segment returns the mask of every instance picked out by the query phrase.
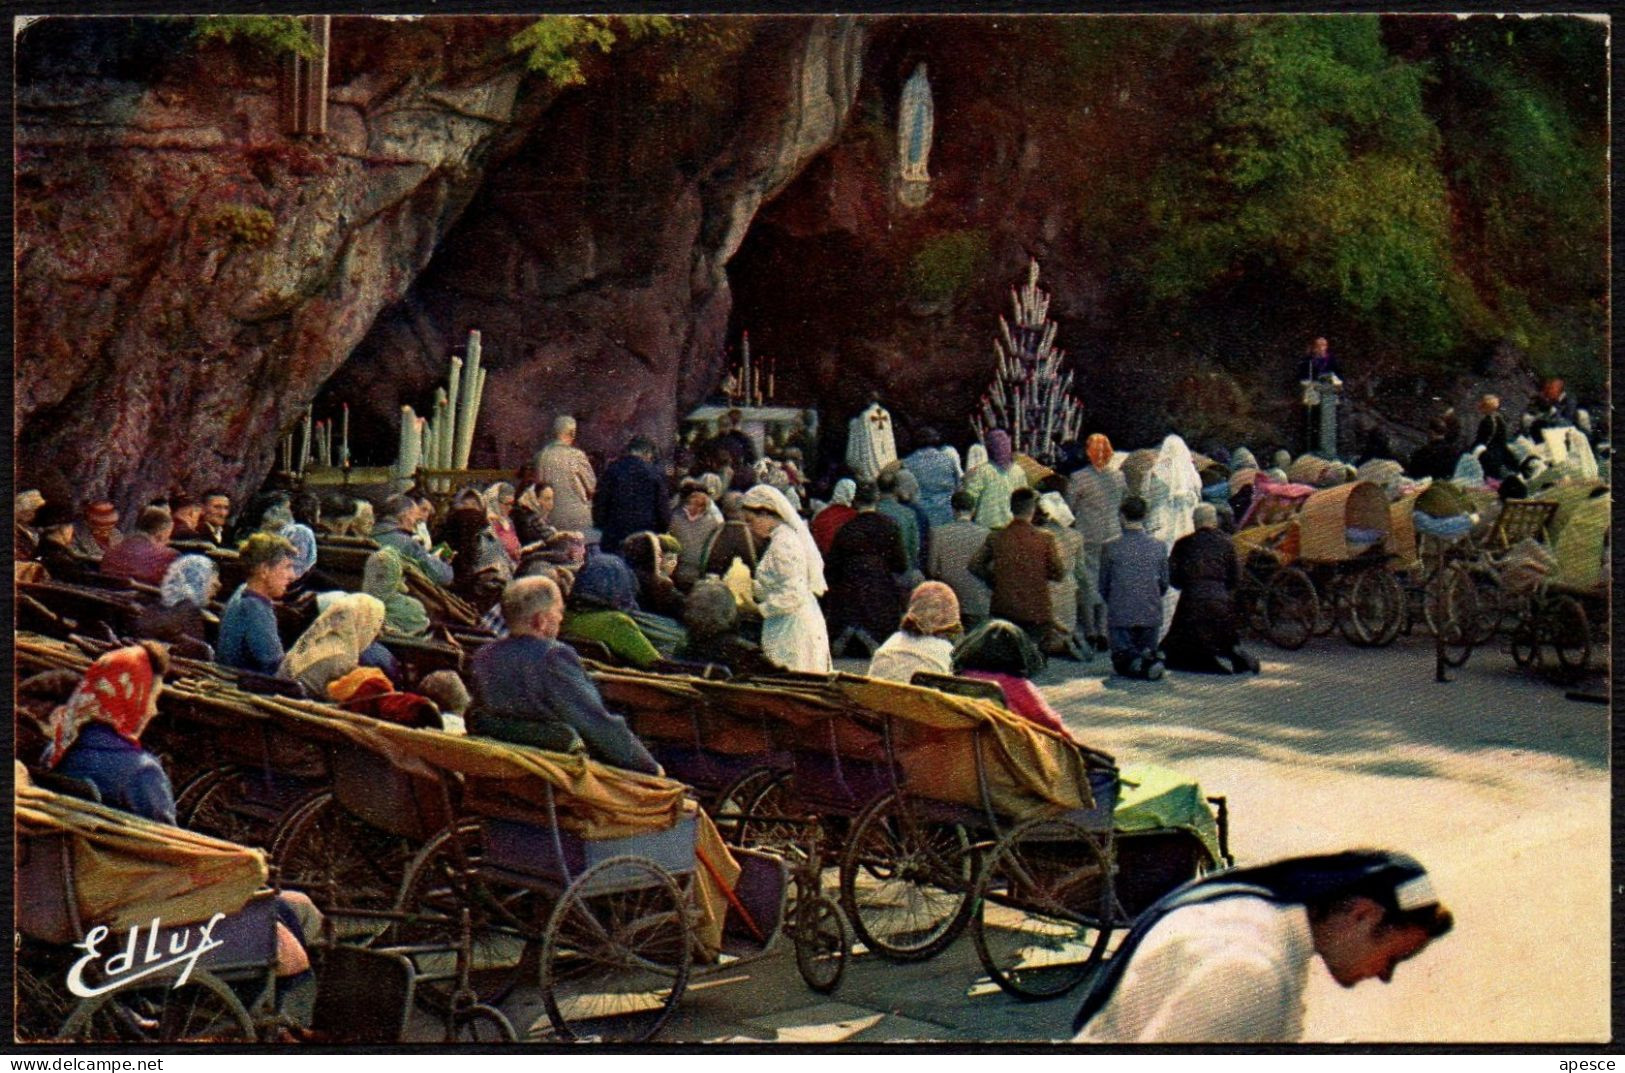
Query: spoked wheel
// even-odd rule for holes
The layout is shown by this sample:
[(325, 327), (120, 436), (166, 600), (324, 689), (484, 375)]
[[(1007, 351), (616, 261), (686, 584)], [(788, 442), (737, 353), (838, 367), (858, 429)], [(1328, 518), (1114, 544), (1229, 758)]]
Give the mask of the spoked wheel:
[(1476, 588), (1466, 570), (1458, 565), (1450, 565), (1432, 581), (1425, 595), (1424, 610), (1428, 625), (1438, 639), (1446, 665), (1459, 666), (1465, 663), (1473, 648), (1473, 638), (1479, 619)]
[(1492, 570), (1481, 566), (1467, 568), (1469, 577), (1474, 585), (1477, 608), (1477, 616), (1472, 624), (1470, 640), (1474, 646), (1482, 646), (1491, 641), (1497, 632), (1513, 629), (1517, 620), (1516, 610), (1508, 606), (1509, 602), (1498, 575)]
[(691, 937), (683, 893), (670, 875), (655, 863), (639, 858), (619, 857), (600, 862), (570, 884), (548, 920), (542, 945), (540, 975), (543, 1001), (555, 1033), (565, 1041), (641, 1042), (652, 1038), (667, 1022), (686, 986), (692, 956)]
[(1297, 650), (1306, 643), (1315, 627), (1319, 601), (1315, 586), (1306, 573), (1294, 567), (1285, 567), (1276, 571), (1266, 587), (1263, 600), (1265, 632), (1272, 643), (1285, 650)]
[(749, 801), (737, 826), (738, 838), (737, 845), (774, 852), (782, 856), (791, 852), (805, 841), (806, 832), (800, 819), (809, 811), (797, 794), (792, 771), (770, 773), (767, 778), (758, 783), (759, 789)]
[(977, 852), (964, 828), (956, 824), (926, 824), (915, 819), (897, 793), (887, 793), (867, 807), (854, 826), (840, 862), (841, 903), (857, 936), (870, 949), (891, 961), (918, 961), (930, 958), (949, 946), (966, 926), (972, 911)]
[(829, 994), (837, 988), (844, 975), (851, 939), (850, 932), (844, 912), (835, 900), (821, 893), (810, 895), (803, 893), (797, 896), (790, 931), (793, 939), (798, 970), (808, 987), (821, 994)]
[(1530, 613), (1514, 627), (1510, 641), (1511, 654), (1517, 666), (1527, 668), (1537, 665), (1540, 661), (1541, 649), (1540, 640), (1534, 615)]
[(723, 839), (731, 845), (741, 845), (745, 818), (754, 799), (774, 780), (776, 772), (767, 766), (749, 770), (725, 789), (709, 811), (713, 821)]
[(455, 1014), (451, 1042), (483, 1044), (508, 1043), (516, 1042), (518, 1037), (510, 1021), (498, 1009), (482, 1004), (475, 1004)]
[(276, 823), (276, 816), (248, 803), (243, 792), (254, 779), (262, 776), (245, 770), (236, 770), (213, 780), (199, 792), (193, 804), (187, 825), (190, 829), (229, 841), (251, 846), (269, 846)]
[(413, 856), (413, 846), (406, 840), (378, 830), (356, 819), (328, 791), (298, 810), (280, 832), (273, 851), (282, 885), (306, 891), (321, 909), (387, 910), (394, 906), (403, 877)]
[(1354, 644), (1378, 647), (1386, 646), (1396, 638), (1403, 623), (1403, 593), (1392, 573), (1384, 568), (1362, 569), (1345, 582), (1339, 625), (1345, 637)]
[(206, 770), (196, 775), (184, 784), (176, 796), (176, 814), (180, 826), (191, 829), (192, 815), (203, 796), (215, 783), (223, 779), (237, 775), (242, 769), (235, 764)]
[[(460, 912), (469, 909), (471, 926), (470, 986), (481, 1003), (497, 1004), (509, 995), (532, 963), (530, 946), (540, 935), (541, 896), (526, 889), (491, 883), (479, 874), (478, 866), (482, 852), (480, 829), (476, 822), (465, 821), (440, 832), (416, 855), (405, 877), (393, 911), (407, 916), (402, 923), (391, 926), (385, 938), (389, 945), (444, 945), (444, 954), (413, 955), (421, 973), (449, 976), (455, 964), (455, 948), (460, 939)], [(453, 998), (453, 980), (423, 981), (414, 992), (425, 1009), (444, 1014)]]
[(14, 964), (15, 1021), (14, 1030), (17, 1040), (23, 1042), (42, 1042), (58, 1038), (61, 1028), (77, 1001), (62, 985), (66, 966), (36, 965), (19, 955)]
[(1563, 670), (1572, 673), (1583, 671), (1589, 663), (1591, 654), (1590, 625), (1582, 603), (1572, 596), (1561, 594), (1548, 599), (1542, 611), (1542, 627)]
[(171, 989), (171, 979), (155, 980), (143, 985), (113, 991), (79, 1003), (62, 1027), (60, 1036), (73, 1041), (133, 1043), (186, 1042), (252, 1042), (256, 1039), (253, 1021), (241, 1001), (227, 985), (207, 970), (194, 969), (186, 983)]
[(972, 933), (981, 964), (1001, 989), (1023, 1000), (1036, 1001), (1058, 997), (1078, 985), (1103, 958), (1112, 930), (1115, 906), (1111, 869), (1096, 836), (1066, 820), (1031, 820), (1016, 827), (1001, 840), (985, 864), (979, 879)]

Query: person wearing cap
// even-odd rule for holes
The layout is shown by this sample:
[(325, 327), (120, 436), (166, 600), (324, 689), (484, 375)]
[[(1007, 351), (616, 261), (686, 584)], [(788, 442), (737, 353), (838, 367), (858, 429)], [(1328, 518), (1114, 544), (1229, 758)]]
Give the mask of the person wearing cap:
[(111, 501), (99, 500), (86, 505), (83, 519), (75, 526), (74, 547), (80, 555), (100, 561), (102, 557), (124, 538), (117, 528), (120, 518), (119, 511)]
[(818, 600), (827, 590), (823, 559), (807, 527), (782, 492), (770, 486), (758, 484), (749, 490), (740, 502), (753, 538), (769, 542), (753, 578), (753, 595), (763, 617), (762, 648), (768, 659), (787, 670), (823, 674), (832, 671), (829, 637)]
[(1213, 504), (1199, 504), (1192, 513), (1196, 531), (1176, 542), (1169, 560), (1170, 583), (1181, 593), (1171, 627), (1163, 643), (1168, 668), (1201, 673), (1235, 674), (1260, 671), (1258, 660), (1242, 650), (1233, 598), (1240, 579), (1239, 562), (1231, 540), (1219, 531), (1217, 511)]
[(97, 571), (98, 560), (79, 552), (75, 540), (75, 522), (67, 508), (53, 503), (47, 503), (35, 513), (34, 522), (40, 534), (40, 540), (35, 559), (53, 579), (71, 582), (80, 580)]
[(239, 561), (248, 573), (247, 580), (233, 593), (222, 612), (216, 647), (217, 662), (266, 675), (276, 675), (285, 655), (277, 628), (275, 602), (283, 597), (296, 577), (295, 550), (288, 541), (272, 534), (260, 532), (253, 534), (239, 546)]
[(951, 675), (954, 641), (961, 632), (959, 601), (951, 587), (939, 581), (927, 581), (917, 586), (911, 594), (907, 610), (898, 629), (877, 650), (866, 673), (869, 677), (906, 683), (918, 672)]
[(1075, 1019), (1076, 1043), (1294, 1043), (1302, 1037), (1305, 993), (1314, 959), (1345, 989), (1371, 978), (1389, 983), (1397, 967), (1453, 928), (1453, 916), (1442, 904), (1425, 869), (1410, 856), (1392, 851), (1356, 850), (1341, 853), (1292, 858), (1261, 866), (1218, 873), (1179, 887), (1145, 911), (1095, 980)]
[(1168, 559), (1164, 544), (1145, 530), (1146, 504), (1139, 496), (1126, 496), (1121, 507), (1122, 535), (1105, 547), (1099, 578), (1100, 594), (1107, 607), (1108, 632), (1114, 669), (1118, 675), (1156, 680), (1163, 676), (1164, 668), (1157, 650), (1163, 615), (1164, 597), (1170, 586)]

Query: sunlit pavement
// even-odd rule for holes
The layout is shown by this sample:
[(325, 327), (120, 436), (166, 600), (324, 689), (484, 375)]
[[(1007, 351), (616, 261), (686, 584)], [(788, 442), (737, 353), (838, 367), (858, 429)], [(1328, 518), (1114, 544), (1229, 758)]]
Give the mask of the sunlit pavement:
[[(1505, 651), (1480, 650), (1449, 684), (1435, 683), (1431, 646), (1423, 639), (1403, 639), (1387, 650), (1363, 650), (1329, 637), (1291, 654), (1258, 643), (1264, 673), (1234, 678), (1173, 674), (1159, 684), (1107, 678), (1107, 663), (1054, 663), (1038, 682), (1079, 738), (1124, 760), (1174, 767), (1230, 801), (1232, 846), (1239, 863), (1358, 846), (1403, 848), (1423, 860), (1457, 919), (1456, 931), (1397, 972), (1391, 985), (1369, 982), (1346, 992), (1317, 969), (1308, 995), (1307, 1039), (1321, 1041), (1581, 1041), (1607, 1038), (1610, 935), (1608, 707), (1566, 700), (1563, 688), (1517, 671)], [(821, 997), (801, 984), (788, 943), (772, 958), (694, 981), (659, 1041), (870, 1043), (905, 1040), (1036, 1041), (1066, 1038), (1079, 993), (1046, 1003), (1018, 1003), (985, 979), (968, 934), (931, 962), (898, 966), (860, 953), (835, 994)], [(534, 988), (522, 989), (505, 1007), (521, 1032), (546, 1030), (546, 1017)]]

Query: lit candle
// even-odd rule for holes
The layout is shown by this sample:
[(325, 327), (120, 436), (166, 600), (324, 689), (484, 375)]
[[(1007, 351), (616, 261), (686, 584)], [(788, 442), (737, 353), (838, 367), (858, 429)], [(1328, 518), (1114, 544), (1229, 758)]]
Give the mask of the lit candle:
[(348, 441), (349, 421), (350, 413), (347, 401), (342, 407), (342, 428), (340, 458), (341, 464), (348, 461), (349, 455)]

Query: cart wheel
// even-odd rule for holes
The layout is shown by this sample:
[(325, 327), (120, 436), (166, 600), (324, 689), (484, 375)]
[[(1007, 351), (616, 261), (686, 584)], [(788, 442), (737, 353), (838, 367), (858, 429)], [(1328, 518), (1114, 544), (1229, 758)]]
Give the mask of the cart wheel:
[(1304, 572), (1294, 567), (1285, 567), (1275, 572), (1266, 588), (1263, 600), (1265, 631), (1271, 642), (1283, 649), (1294, 650), (1301, 648), (1308, 640), (1314, 627), (1319, 603), (1314, 584)]
[(256, 775), (240, 768), (222, 774), (200, 790), (193, 804), (187, 823), (189, 829), (228, 841), (255, 847), (263, 847), (271, 842), (271, 825), (262, 818), (238, 807), (242, 799), (242, 786)]
[(510, 1021), (499, 1010), (484, 1004), (476, 1004), (457, 1013), (450, 1042), (484, 1044), (517, 1042), (518, 1036)]
[(239, 773), (242, 769), (234, 764), (202, 771), (185, 784), (176, 796), (176, 814), (179, 825), (188, 829), (192, 828), (192, 816), (200, 799), (216, 782)]
[(760, 789), (749, 802), (738, 826), (738, 845), (766, 850), (787, 857), (791, 848), (800, 846), (805, 841), (805, 831), (796, 818), (805, 815), (808, 810), (797, 795), (792, 771), (783, 771), (771, 775), (760, 784)]
[(671, 876), (656, 864), (641, 858), (619, 857), (599, 862), (569, 885), (547, 922), (541, 956), (541, 992), (548, 1016), (558, 1036), (566, 1041), (641, 1042), (652, 1038), (667, 1022), (686, 986), (693, 951), (684, 896)]
[(71, 1013), (59, 1032), (62, 1038), (84, 1042), (154, 1043), (161, 1042), (253, 1042), (256, 1038), (253, 1020), (233, 990), (207, 970), (194, 969), (186, 983), (172, 989), (173, 978), (154, 980), (142, 986), (124, 988), (83, 1001)]
[[(404, 839), (377, 830), (355, 818), (329, 792), (323, 794), (294, 813), (276, 841), (274, 855), (282, 885), (307, 892), (322, 909), (386, 910), (392, 908), (412, 855), (412, 846)], [(361, 922), (362, 931), (379, 930)]]
[(449, 1009), (454, 991), (455, 950), (460, 940), (460, 910), (468, 908), (471, 920), (470, 985), (480, 1002), (496, 1005), (508, 996), (532, 964), (530, 945), (539, 937), (540, 900), (529, 890), (495, 885), (479, 875), (478, 866), (482, 851), (479, 823), (465, 820), (440, 832), (418, 853), (407, 872), (393, 909), (407, 919), (388, 928), (388, 945), (433, 945), (445, 947), (445, 953), (413, 955), (418, 972), (447, 978), (421, 982), (414, 992), (421, 1006), (441, 1015)]
[(1347, 591), (1338, 624), (1348, 641), (1360, 645), (1380, 647), (1390, 644), (1397, 636), (1403, 621), (1403, 593), (1391, 572), (1382, 568), (1360, 570), (1347, 584)]
[(1540, 641), (1532, 615), (1522, 620), (1514, 629), (1510, 641), (1511, 653), (1517, 666), (1527, 668), (1537, 665), (1540, 659), (1541, 650)]
[(971, 915), (977, 852), (963, 827), (957, 824), (926, 824), (916, 821), (897, 793), (887, 793), (868, 806), (855, 823), (840, 862), (841, 903), (856, 934), (867, 947), (889, 960), (904, 962), (926, 960), (946, 948), (962, 932)]
[(718, 798), (709, 813), (722, 838), (732, 846), (743, 845), (744, 822), (754, 798), (774, 779), (775, 771), (767, 767), (759, 767), (746, 772), (725, 789)]
[(1516, 625), (1517, 618), (1515, 609), (1510, 607), (1499, 577), (1493, 570), (1481, 566), (1468, 568), (1468, 575), (1474, 584), (1477, 609), (1477, 615), (1473, 624), (1470, 640), (1476, 646), (1482, 646), (1492, 640), (1497, 632), (1511, 629)]
[(1476, 587), (1464, 568), (1452, 564), (1437, 576), (1426, 594), (1425, 611), (1428, 625), (1439, 640), (1445, 663), (1452, 667), (1464, 665), (1473, 648), (1473, 636), (1479, 621)]
[(1553, 648), (1559, 664), (1565, 671), (1573, 673), (1583, 671), (1588, 664), (1591, 656), (1590, 625), (1582, 604), (1572, 596), (1561, 594), (1548, 600), (1542, 612), (1544, 631)]
[(1083, 980), (1103, 957), (1111, 934), (1115, 903), (1111, 870), (1096, 835), (1066, 820), (1031, 820), (1006, 833), (986, 863), (979, 878), (972, 933), (981, 964), (1001, 989), (1025, 1001), (1045, 1000), (1065, 994)]
[(806, 985), (817, 993), (830, 994), (837, 988), (844, 975), (851, 939), (846, 918), (838, 903), (827, 895), (820, 893), (810, 896), (803, 895), (797, 898), (792, 928), (797, 967)]
[(59, 984), (53, 985), (50, 980), (60, 981), (63, 977), (61, 971), (52, 972), (44, 966), (32, 966), (20, 954), (14, 964), (15, 971), (14, 980), (15, 1010), (14, 1033), (19, 1042), (44, 1042), (58, 1038), (59, 1029), (73, 1009), (75, 1000)]

